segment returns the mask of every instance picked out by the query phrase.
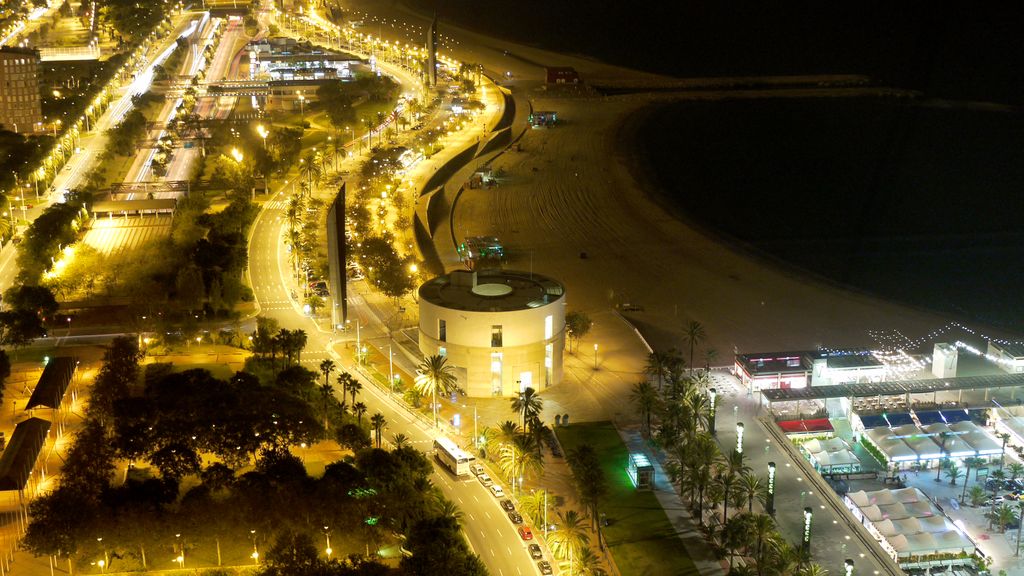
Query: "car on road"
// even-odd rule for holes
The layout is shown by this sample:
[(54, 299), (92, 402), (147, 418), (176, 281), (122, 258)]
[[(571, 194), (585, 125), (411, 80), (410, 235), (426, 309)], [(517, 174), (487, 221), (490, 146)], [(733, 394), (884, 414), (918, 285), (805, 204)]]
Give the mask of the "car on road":
[(477, 476), (478, 479), (484, 487), (489, 487), (493, 485), (493, 481), (488, 474), (484, 473)]
[(533, 540), (533, 535), (532, 530), (527, 526), (521, 526), (518, 528), (518, 532), (522, 540)]
[(552, 575), (553, 571), (551, 565), (548, 561), (543, 560), (536, 563), (539, 570), (542, 575)]
[(500, 507), (507, 512), (511, 512), (515, 511), (515, 507), (511, 500), (506, 499), (500, 501)]
[(502, 487), (496, 484), (492, 484), (489, 488), (492, 494), (496, 498), (504, 498), (505, 494)]
[(472, 472), (475, 476), (479, 476), (485, 473), (485, 470), (483, 466), (479, 464), (473, 464), (470, 468)]
[(543, 552), (539, 544), (531, 543), (528, 547), (529, 553), (532, 559), (543, 559)]
[(518, 525), (523, 523), (523, 518), (518, 512), (512, 511), (508, 513), (508, 517), (512, 523)]

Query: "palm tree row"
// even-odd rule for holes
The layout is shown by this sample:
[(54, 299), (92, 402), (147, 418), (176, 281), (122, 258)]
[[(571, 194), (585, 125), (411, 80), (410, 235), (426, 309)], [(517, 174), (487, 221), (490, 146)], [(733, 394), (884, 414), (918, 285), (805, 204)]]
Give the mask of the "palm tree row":
[[(677, 351), (650, 354), (645, 373), (653, 379), (639, 382), (633, 387), (630, 399), (639, 412), (643, 432), (666, 451), (668, 458), (666, 471), (708, 535), (709, 540), (731, 560), (738, 552), (748, 559), (747, 566), (736, 568), (733, 572), (755, 574), (820, 574), (821, 569), (779, 535), (772, 517), (755, 508), (755, 503), (763, 508), (767, 495), (765, 479), (753, 473), (740, 452), (723, 454), (711, 433), (711, 407), (706, 393), (707, 372), (699, 369), (690, 375), (684, 373), (685, 362)], [(722, 514), (706, 520), (704, 510), (717, 508), (721, 504)], [(704, 338), (695, 330), (687, 337), (690, 342)]]

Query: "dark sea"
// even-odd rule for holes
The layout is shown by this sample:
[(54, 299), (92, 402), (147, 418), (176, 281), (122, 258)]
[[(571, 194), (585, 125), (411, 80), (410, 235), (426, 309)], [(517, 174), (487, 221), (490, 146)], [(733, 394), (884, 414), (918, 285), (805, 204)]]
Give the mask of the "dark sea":
[(677, 103), (651, 112), (637, 131), (636, 153), (660, 189), (651, 193), (665, 206), (723, 236), (830, 280), (885, 297), (948, 313), (952, 318), (998, 325), (1024, 334), (1024, 9), (1011, 3), (893, 1), (739, 2), (732, 1), (646, 2), (527, 0), (408, 0), (448, 21), (532, 45), (676, 77), (854, 74), (870, 76), (873, 85), (916, 91), (916, 98), (759, 99)]

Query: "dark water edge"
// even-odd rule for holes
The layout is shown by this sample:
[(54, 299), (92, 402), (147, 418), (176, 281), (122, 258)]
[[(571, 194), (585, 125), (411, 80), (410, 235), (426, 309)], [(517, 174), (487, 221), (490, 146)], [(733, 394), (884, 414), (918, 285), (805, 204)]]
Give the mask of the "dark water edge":
[(1024, 125), (1023, 114), (940, 109), (882, 99), (758, 100), (707, 103), (683, 102), (646, 110), (633, 132), (633, 147), (657, 200), (680, 218), (691, 221), (744, 246), (837, 283), (889, 299), (1020, 332), (1024, 330), (1024, 266), (1024, 203), (1019, 199), (1024, 181), (1024, 150), (1019, 144)]
[(814, 74), (865, 74), (891, 86), (919, 90), (930, 96), (1018, 104), (1024, 102), (1024, 71), (1019, 62), (1024, 50), (1024, 12), (1012, 3), (897, 1), (886, 0), (780, 1), (699, 0), (692, 2), (653, 1), (640, 4), (607, 0), (401, 0), (422, 11), (438, 11), (442, 26), (447, 22), (562, 53), (583, 54), (626, 67), (680, 77), (707, 76)]

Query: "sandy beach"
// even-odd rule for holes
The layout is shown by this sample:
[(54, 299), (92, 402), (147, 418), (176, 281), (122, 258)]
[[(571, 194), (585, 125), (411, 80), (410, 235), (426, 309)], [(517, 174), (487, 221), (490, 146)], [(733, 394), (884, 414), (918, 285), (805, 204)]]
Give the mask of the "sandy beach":
[[(692, 319), (703, 323), (709, 337), (704, 347), (716, 349), (719, 365), (729, 363), (732, 353), (827, 347), (860, 347), (872, 345), (868, 330), (898, 330), (913, 338), (944, 326), (951, 318), (881, 300), (818, 280), (725, 243), (692, 224), (673, 217), (653, 200), (643, 163), (630, 146), (632, 128), (646, 107), (689, 96), (655, 92), (602, 97), (591, 92), (557, 93), (543, 89), (544, 65), (574, 66), (586, 81), (605, 86), (677, 86), (686, 82), (495, 39), (442, 23), (441, 31), (456, 41), (452, 55), (465, 61), (480, 62), (495, 76), (512, 71), (512, 80), (507, 82), (519, 104), (558, 112), (560, 124), (552, 129), (526, 130), (519, 151), (508, 151), (491, 164), (502, 173), (499, 187), (464, 191), (456, 207), (453, 220), (455, 236), (496, 235), (506, 244), (509, 268), (532, 269), (558, 278), (567, 285), (569, 308), (588, 312), (597, 322), (592, 340), (600, 341), (605, 328), (631, 333), (613, 311), (626, 303), (643, 311), (625, 313), (655, 349), (682, 348), (682, 325)], [(427, 19), (399, 5), (385, 6), (356, 3), (354, 8), (424, 26)], [(807, 97), (808, 93), (780, 91), (776, 95), (752, 94), (746, 97)], [(452, 254), (443, 234), (438, 234), (439, 253)], [(717, 97), (705, 88), (698, 97), (704, 99)], [(446, 258), (449, 268), (459, 264)]]

